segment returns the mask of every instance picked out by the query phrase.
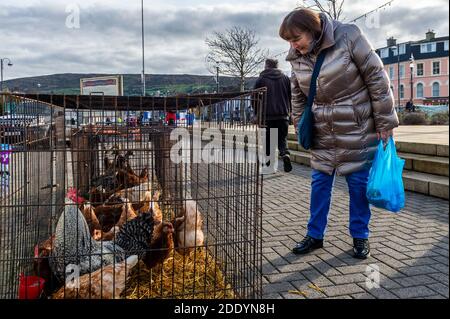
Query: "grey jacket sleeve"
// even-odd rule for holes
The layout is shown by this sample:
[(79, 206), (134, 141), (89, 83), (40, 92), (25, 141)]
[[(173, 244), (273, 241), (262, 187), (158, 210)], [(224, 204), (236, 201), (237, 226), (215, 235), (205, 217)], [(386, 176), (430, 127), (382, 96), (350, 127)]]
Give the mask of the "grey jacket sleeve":
[(299, 84), (295, 74), (292, 70), (290, 81), (291, 79), (291, 83), (292, 111), (293, 123), (296, 128), (297, 126), (298, 121), (299, 122), (302, 115), (307, 102), (307, 97), (301, 90), (299, 86)]
[(380, 58), (376, 53), (366, 37), (357, 26), (351, 25), (348, 34), (349, 43), (351, 56), (357, 67), (368, 89), (370, 95), (373, 111), (373, 115), (377, 132), (393, 129), (399, 125), (398, 117), (394, 105), (394, 98), (390, 88), (390, 81), (386, 72), (383, 67), (383, 64)]

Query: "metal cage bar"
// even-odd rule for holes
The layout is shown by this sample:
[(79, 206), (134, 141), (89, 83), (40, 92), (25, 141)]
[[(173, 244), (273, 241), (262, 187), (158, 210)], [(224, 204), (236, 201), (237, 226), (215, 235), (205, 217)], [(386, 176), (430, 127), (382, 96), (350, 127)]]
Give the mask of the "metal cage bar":
[(265, 90), (247, 92), (169, 97), (165, 98), (55, 95), (0, 95), (1, 168), (0, 219), (0, 298), (32, 298), (34, 291), (30, 282), (36, 276), (45, 280), (40, 297), (66, 298), (262, 298), (262, 179), (259, 173), (259, 151), (264, 144), (259, 139), (265, 116)]

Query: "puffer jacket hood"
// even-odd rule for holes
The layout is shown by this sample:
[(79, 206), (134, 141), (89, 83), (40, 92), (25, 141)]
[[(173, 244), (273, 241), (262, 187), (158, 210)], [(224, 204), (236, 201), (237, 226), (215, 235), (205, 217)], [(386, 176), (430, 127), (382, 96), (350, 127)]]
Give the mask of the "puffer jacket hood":
[(345, 175), (370, 167), (376, 151), (378, 142), (376, 133), (388, 130), (398, 126), (398, 119), (394, 106), (394, 101), (390, 86), (390, 81), (383, 67), (382, 62), (365, 36), (357, 26), (352, 24), (344, 24), (330, 19), (325, 14), (321, 14), (322, 33), (311, 53), (303, 55), (292, 48), (285, 59), (291, 63), (292, 68), (291, 83), (293, 116), (294, 122), (296, 126), (305, 108), (314, 66), (318, 53), (327, 48), (326, 56), (317, 81), (317, 93), (312, 109), (314, 116), (314, 139), (311, 151), (311, 164), (313, 168), (331, 175), (335, 170), (338, 175)]

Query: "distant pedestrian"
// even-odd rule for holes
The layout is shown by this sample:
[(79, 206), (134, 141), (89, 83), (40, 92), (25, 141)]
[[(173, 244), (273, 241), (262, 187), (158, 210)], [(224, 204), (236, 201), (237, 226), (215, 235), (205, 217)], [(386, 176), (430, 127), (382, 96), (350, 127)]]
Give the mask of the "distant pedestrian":
[(235, 121), (239, 121), (240, 119), (240, 110), (238, 106), (236, 106), (234, 112), (234, 119)]
[(252, 121), (253, 112), (253, 108), (254, 107), (250, 106), (246, 109), (246, 122), (249, 123)]
[[(274, 146), (271, 149), (270, 140), (270, 129), (274, 128), (278, 129), (278, 137), (277, 144), (280, 156), (283, 160), (284, 168), (284, 172), (290, 172), (292, 168), (287, 142), (287, 138), (289, 125), (289, 120), (292, 111), (291, 100), (291, 85), (289, 77), (284, 74), (278, 67), (278, 61), (274, 59), (267, 59), (265, 62), (265, 70), (261, 72), (254, 86), (255, 89), (267, 87), (267, 105), (265, 114), (266, 136), (266, 154), (267, 156), (276, 151)], [(268, 174), (276, 172), (276, 168), (275, 164), (268, 161), (263, 169), (263, 174)], [(260, 110), (256, 110), (258, 113)]]
[(411, 100), (410, 100), (406, 103), (405, 108), (405, 109), (407, 112), (411, 112), (412, 110), (413, 109)]

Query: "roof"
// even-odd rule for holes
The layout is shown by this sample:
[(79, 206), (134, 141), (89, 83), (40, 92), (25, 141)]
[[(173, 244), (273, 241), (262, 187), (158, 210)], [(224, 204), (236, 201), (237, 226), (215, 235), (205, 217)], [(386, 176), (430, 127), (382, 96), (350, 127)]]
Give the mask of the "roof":
[(417, 41), (412, 41), (409, 43), (413, 45), (415, 44), (419, 44), (431, 42), (441, 42), (449, 40), (449, 36), (444, 36), (446, 37), (440, 37), (429, 40), (425, 39)]
[[(413, 45), (417, 45), (425, 43), (438, 42), (448, 41), (449, 40), (449, 36), (445, 36), (441, 37), (438, 37), (430, 40), (424, 39), (416, 41), (409, 41), (395, 44), (397, 45), (408, 44)], [(377, 49), (375, 50), (380, 50), (386, 48), (390, 48), (390, 46), (385, 46)]]
[(168, 97), (152, 97), (130, 96), (114, 96), (92, 95), (61, 95), (39, 94), (10, 94), (13, 96), (20, 98), (28, 99), (70, 109), (89, 109), (122, 111), (163, 110), (167, 111), (172, 110), (179, 110), (201, 106), (205, 106), (241, 97), (246, 97), (259, 92), (265, 92), (265, 89), (259, 89), (254, 91), (236, 92), (216, 94), (207, 94), (183, 95)]

